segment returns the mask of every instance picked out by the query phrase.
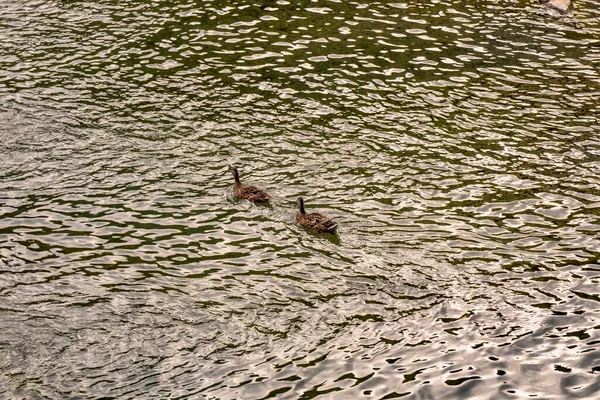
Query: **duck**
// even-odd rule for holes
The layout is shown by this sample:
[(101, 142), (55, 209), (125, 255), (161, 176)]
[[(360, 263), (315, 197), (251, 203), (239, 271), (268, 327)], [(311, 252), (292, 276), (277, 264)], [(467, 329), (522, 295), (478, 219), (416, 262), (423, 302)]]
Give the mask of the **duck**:
[(244, 184), (240, 182), (239, 173), (236, 167), (232, 166), (229, 166), (229, 170), (232, 174), (234, 178), (233, 190), (236, 196), (250, 201), (256, 203), (261, 203), (268, 202), (272, 197), (265, 191), (256, 187)]
[(571, 0), (538, 0), (539, 4), (544, 4), (549, 8), (553, 9), (564, 15), (572, 11), (573, 7)]
[(325, 216), (319, 213), (306, 213), (305, 209), (305, 205), (303, 197), (298, 197), (297, 202), (299, 209), (296, 214), (296, 219), (298, 223), (304, 227), (314, 231), (318, 233), (328, 233), (335, 234), (338, 226), (338, 224), (332, 220)]

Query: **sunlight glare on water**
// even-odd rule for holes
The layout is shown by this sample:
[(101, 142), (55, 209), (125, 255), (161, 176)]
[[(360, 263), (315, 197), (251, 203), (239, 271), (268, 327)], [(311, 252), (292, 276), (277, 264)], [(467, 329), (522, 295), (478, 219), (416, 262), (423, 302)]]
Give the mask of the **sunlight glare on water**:
[[(592, 399), (600, 389), (600, 238), (600, 3), (596, 0), (576, 0), (566, 14), (534, 1), (312, 1), (308, 0), (210, 1), (8, 0), (0, 4), (0, 201), (0, 399), (173, 398), (244, 399), (282, 398), (411, 399), (494, 398)], [(308, 211), (319, 211), (340, 222), (338, 236), (309, 233), (295, 222), (297, 196), (306, 198)], [(243, 181), (266, 189), (273, 198), (269, 205), (256, 205), (234, 196), (228, 165), (238, 166)]]

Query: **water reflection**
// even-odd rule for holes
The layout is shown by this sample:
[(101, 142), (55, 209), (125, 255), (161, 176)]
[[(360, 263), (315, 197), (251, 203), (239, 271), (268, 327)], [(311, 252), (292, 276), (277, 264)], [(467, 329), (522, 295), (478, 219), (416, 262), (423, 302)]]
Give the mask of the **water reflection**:
[[(570, 16), (548, 15), (541, 5), (528, 2), (311, 2), (306, 1), (228, 2), (10, 2), (2, 5), (0, 60), (0, 149), (0, 308), (2, 315), (0, 397), (94, 398), (101, 397), (315, 398), (592, 397), (598, 390), (598, 224), (600, 146), (597, 117), (599, 16), (595, 2), (579, 0)], [(340, 221), (339, 239), (309, 234), (294, 222), (296, 197), (311, 198), (311, 206)], [(244, 179), (274, 195), (270, 208), (233, 199), (228, 164), (243, 166)]]

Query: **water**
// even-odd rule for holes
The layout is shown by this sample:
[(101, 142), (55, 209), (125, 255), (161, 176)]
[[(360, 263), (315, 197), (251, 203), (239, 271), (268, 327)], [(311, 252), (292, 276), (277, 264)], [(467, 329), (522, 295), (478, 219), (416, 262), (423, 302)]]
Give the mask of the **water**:
[[(0, 344), (0, 399), (180, 398), (237, 399), (382, 398), (435, 399), (594, 398), (600, 388), (600, 235), (600, 2), (579, 0), (566, 17), (532, 1), (416, 1), (412, 2), (272, 1), (6, 1), (0, 5)], [(294, 223), (295, 199), (304, 195), (309, 210), (319, 210), (340, 222), (338, 237), (311, 234)], [(269, 207), (234, 199), (227, 165), (237, 165), (244, 181), (266, 188), (275, 198)]]

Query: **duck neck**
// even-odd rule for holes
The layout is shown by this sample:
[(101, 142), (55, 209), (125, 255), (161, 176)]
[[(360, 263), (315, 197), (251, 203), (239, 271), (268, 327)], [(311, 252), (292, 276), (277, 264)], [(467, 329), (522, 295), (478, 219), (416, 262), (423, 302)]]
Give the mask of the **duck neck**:
[(301, 200), (299, 202), (299, 210), (301, 214), (305, 214), (305, 211), (304, 202), (305, 201)]
[(236, 186), (240, 184), (239, 174), (236, 168), (234, 168), (233, 167), (232, 172)]

